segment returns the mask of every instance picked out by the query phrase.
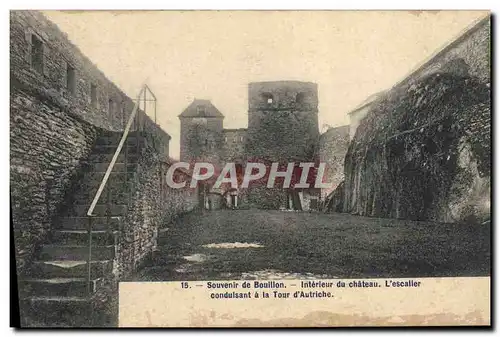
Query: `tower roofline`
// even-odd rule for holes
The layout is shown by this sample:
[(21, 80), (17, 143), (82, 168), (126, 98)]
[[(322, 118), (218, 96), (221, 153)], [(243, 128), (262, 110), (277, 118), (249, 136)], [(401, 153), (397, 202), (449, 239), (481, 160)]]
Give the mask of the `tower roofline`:
[[(206, 99), (194, 99), (182, 113), (177, 116), (180, 118), (201, 118), (199, 117), (208, 118), (224, 118), (225, 116), (212, 104), (210, 100)], [(203, 107), (203, 110), (199, 109), (199, 107)]]

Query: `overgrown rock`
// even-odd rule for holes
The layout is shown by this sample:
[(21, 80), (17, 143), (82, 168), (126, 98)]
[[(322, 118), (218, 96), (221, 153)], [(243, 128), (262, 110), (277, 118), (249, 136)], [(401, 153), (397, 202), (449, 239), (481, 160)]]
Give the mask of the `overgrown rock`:
[(488, 85), (474, 77), (455, 72), (438, 72), (421, 78), (409, 87), (394, 89), (375, 103), (366, 117), (361, 123), (349, 148), (345, 161), (345, 194), (343, 210), (355, 214), (371, 216), (452, 222), (459, 221), (483, 221), (490, 217), (490, 142), (490, 90)]

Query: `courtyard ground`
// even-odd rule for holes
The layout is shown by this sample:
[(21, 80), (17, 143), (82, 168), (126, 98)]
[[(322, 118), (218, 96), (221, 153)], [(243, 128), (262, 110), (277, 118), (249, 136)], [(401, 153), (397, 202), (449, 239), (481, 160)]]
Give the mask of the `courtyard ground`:
[(363, 217), (336, 213), (331, 214), (264, 210), (221, 210), (188, 214), (167, 226), (160, 235), (158, 250), (149, 262), (135, 274), (133, 281), (205, 280), (226, 279), (350, 278), (399, 277), (480, 276), (490, 275), (490, 225), (449, 224)]

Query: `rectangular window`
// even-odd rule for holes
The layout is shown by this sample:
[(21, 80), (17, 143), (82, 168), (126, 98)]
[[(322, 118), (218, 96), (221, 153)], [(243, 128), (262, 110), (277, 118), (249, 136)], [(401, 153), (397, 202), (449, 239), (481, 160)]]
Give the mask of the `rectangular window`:
[(112, 99), (109, 99), (108, 108), (108, 112), (110, 115), (113, 114), (114, 103)]
[(43, 74), (43, 44), (42, 40), (38, 38), (35, 34), (31, 34), (31, 64), (34, 69), (38, 72), (42, 74)]
[(97, 108), (97, 86), (95, 84), (91, 84), (91, 107), (93, 108)]
[(197, 112), (199, 116), (204, 116), (205, 114), (205, 107), (204, 105), (201, 105), (197, 106)]
[(76, 77), (75, 68), (74, 68), (69, 64), (67, 64), (66, 81), (67, 92), (72, 95), (74, 95), (76, 91)]

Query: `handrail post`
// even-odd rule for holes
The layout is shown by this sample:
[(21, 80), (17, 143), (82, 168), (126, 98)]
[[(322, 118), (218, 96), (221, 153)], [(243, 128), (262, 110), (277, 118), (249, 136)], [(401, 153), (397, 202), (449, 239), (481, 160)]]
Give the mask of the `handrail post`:
[(154, 121), (156, 125), (157, 121), (157, 113), (156, 111), (157, 107), (157, 102), (155, 97), (154, 100)]
[(93, 221), (92, 216), (88, 216), (88, 247), (87, 268), (87, 289), (89, 300), (92, 296), (91, 275), (92, 250), (92, 229)]

